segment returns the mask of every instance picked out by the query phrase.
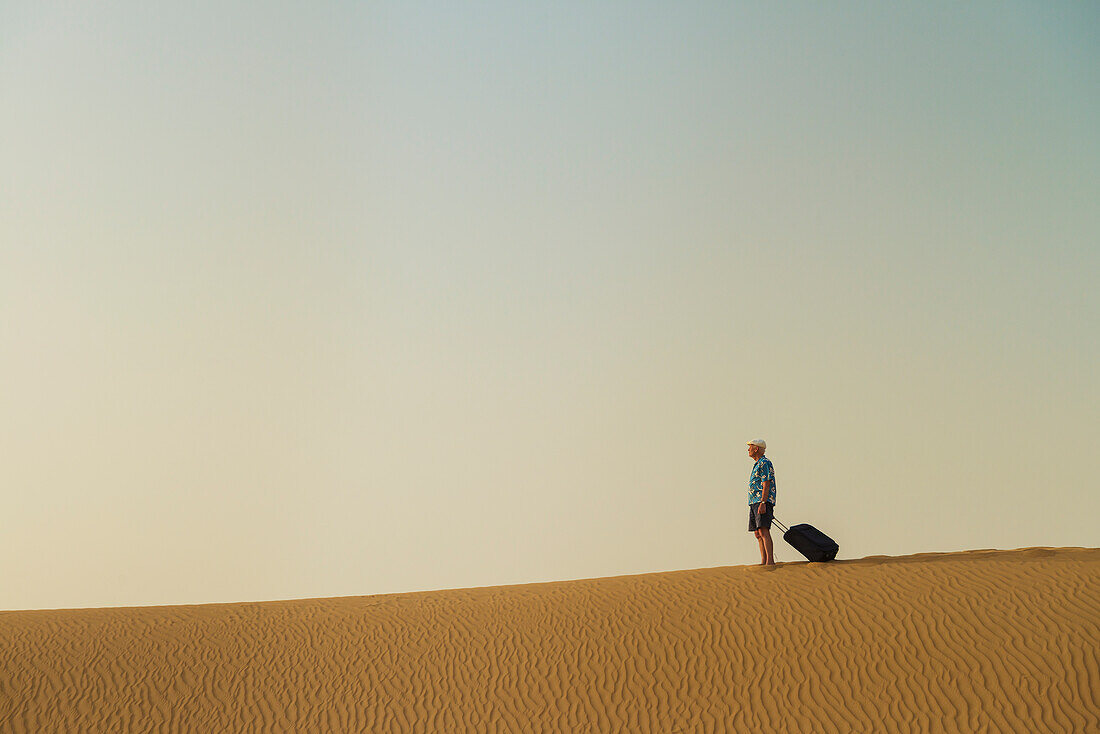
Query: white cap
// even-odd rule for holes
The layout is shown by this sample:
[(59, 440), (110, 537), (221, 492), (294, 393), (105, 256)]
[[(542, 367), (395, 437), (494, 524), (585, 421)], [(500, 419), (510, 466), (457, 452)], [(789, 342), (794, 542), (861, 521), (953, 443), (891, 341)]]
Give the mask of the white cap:
[(754, 439), (747, 442), (746, 445), (756, 445), (762, 449), (766, 449), (766, 443), (763, 439)]

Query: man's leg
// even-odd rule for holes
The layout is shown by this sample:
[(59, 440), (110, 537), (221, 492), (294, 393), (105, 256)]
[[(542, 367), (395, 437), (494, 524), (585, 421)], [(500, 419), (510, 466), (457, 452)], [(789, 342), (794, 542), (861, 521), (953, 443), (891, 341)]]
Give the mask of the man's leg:
[(770, 528), (763, 528), (757, 531), (760, 543), (763, 565), (774, 565), (773, 544), (770, 532)]

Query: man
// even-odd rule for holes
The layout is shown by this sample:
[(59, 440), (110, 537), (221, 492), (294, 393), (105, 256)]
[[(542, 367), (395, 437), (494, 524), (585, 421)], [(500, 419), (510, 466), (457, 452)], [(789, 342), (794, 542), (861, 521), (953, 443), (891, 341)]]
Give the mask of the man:
[(748, 530), (754, 533), (758, 541), (761, 557), (761, 565), (770, 566), (775, 565), (772, 539), (770, 533), (776, 499), (776, 487), (774, 469), (771, 461), (765, 457), (766, 443), (763, 439), (755, 439), (747, 443), (748, 454), (755, 462), (750, 476), (748, 493), (749, 507), (749, 519)]

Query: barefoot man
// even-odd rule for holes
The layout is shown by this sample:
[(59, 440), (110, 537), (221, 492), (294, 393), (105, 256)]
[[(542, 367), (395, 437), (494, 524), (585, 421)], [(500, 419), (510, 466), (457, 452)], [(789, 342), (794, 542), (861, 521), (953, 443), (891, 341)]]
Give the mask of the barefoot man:
[(774, 469), (771, 461), (765, 457), (766, 442), (761, 438), (747, 442), (748, 456), (755, 461), (750, 477), (748, 494), (749, 506), (749, 517), (748, 530), (754, 533), (758, 541), (761, 557), (761, 565), (775, 565), (770, 529), (774, 513), (774, 505), (776, 501), (776, 487)]

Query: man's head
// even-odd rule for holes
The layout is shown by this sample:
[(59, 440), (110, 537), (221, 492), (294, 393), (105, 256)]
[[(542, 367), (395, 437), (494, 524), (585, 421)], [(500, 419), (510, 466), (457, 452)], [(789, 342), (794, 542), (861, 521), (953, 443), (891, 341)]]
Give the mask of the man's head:
[(766, 442), (762, 439), (755, 439), (747, 442), (748, 455), (755, 460), (764, 455), (766, 447)]

